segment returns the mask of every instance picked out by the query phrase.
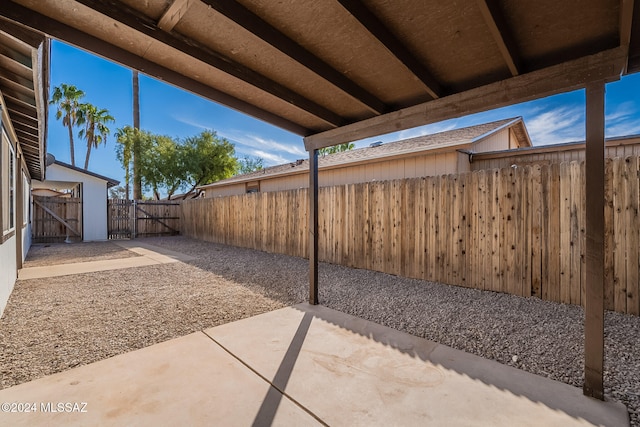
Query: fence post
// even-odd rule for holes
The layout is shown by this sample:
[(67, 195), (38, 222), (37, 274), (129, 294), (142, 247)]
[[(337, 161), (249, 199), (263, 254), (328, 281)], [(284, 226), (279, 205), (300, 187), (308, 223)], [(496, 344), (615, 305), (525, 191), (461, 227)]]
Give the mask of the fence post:
[(131, 226), (132, 231), (131, 233), (132, 239), (135, 239), (137, 234), (137, 200), (134, 199), (132, 202), (132, 216), (131, 214), (132, 228)]

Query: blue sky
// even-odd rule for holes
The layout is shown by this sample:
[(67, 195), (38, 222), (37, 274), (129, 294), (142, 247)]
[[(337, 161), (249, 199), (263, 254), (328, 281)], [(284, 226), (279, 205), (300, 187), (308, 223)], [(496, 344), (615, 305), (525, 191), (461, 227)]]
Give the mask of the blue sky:
[[(221, 136), (234, 143), (237, 157), (249, 156), (262, 157), (266, 166), (288, 162), (307, 157), (301, 137), (146, 76), (140, 74), (140, 91), (141, 127), (152, 132), (181, 138), (197, 134), (206, 129), (213, 129)], [(367, 145), (373, 141), (388, 142), (516, 116), (523, 116), (534, 146), (580, 140), (584, 140), (585, 100), (584, 91), (576, 91), (538, 100), (372, 138), (357, 142), (358, 147)], [(111, 126), (112, 135), (117, 128), (132, 124), (132, 91), (130, 70), (62, 43), (53, 41), (51, 57), (51, 88), (65, 83), (74, 85), (86, 93), (84, 101), (109, 110), (116, 120)], [(607, 85), (606, 100), (606, 137), (640, 134), (640, 72)], [(115, 138), (110, 134), (106, 145), (92, 151), (89, 170), (122, 181), (124, 173), (115, 155)], [(48, 152), (63, 162), (70, 162), (69, 144), (67, 131), (55, 117), (55, 106), (50, 106), (48, 133)], [(76, 165), (83, 167), (86, 147), (81, 141), (76, 141)]]

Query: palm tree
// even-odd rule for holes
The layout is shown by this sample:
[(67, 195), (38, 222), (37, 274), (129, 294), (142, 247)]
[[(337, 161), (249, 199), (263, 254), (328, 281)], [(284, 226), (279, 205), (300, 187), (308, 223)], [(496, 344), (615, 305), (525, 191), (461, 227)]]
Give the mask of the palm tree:
[(106, 124), (115, 121), (106, 109), (99, 109), (95, 106), (88, 103), (84, 103), (79, 106), (77, 124), (84, 124), (84, 128), (79, 131), (78, 136), (85, 139), (87, 143), (87, 148), (84, 169), (87, 170), (88, 168), (91, 151), (93, 147), (97, 148), (102, 143), (106, 144), (106, 139), (110, 131)]
[(62, 119), (62, 124), (68, 128), (70, 144), (71, 164), (75, 167), (75, 156), (73, 134), (73, 127), (78, 126), (78, 118), (79, 100), (85, 95), (84, 92), (73, 85), (62, 84), (54, 88), (50, 104), (57, 106), (56, 117), (58, 120)]

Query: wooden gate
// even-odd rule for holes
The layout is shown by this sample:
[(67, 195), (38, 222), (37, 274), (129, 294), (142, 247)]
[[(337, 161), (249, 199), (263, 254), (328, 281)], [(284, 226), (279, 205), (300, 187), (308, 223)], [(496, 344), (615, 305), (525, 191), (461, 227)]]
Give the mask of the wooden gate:
[(33, 196), (33, 218), (32, 231), (34, 243), (53, 243), (67, 241), (82, 241), (82, 199), (80, 198)]
[(133, 204), (131, 200), (121, 199), (108, 199), (107, 210), (108, 220), (108, 239), (128, 239), (132, 237), (133, 228), (131, 219), (133, 216), (132, 210)]
[(109, 239), (125, 239), (148, 236), (175, 235), (180, 233), (180, 202), (170, 201), (141, 201), (121, 199), (108, 199), (108, 233)]

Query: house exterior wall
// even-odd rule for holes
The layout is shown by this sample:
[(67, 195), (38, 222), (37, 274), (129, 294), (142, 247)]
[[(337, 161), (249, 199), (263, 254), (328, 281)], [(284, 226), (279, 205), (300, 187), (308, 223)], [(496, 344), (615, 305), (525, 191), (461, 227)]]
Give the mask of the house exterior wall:
[[(460, 145), (408, 155), (404, 154), (400, 156), (386, 160), (382, 159), (372, 159), (354, 164), (336, 165), (329, 168), (320, 168), (318, 173), (320, 187), (368, 182), (442, 175), (468, 172), (472, 170), (468, 155), (458, 151), (463, 150), (472, 151), (477, 153), (484, 152), (506, 150), (510, 148), (518, 148), (518, 138), (511, 128), (503, 128), (472, 144)], [(285, 175), (260, 178), (260, 192), (280, 191), (304, 188), (308, 188), (308, 173), (296, 173)], [(246, 193), (246, 184), (242, 182), (205, 188), (205, 198), (219, 197), (242, 194)]]
[[(505, 150), (511, 148), (509, 144), (512, 144), (510, 136), (511, 130), (509, 129), (504, 129), (479, 141), (473, 144), (473, 152), (485, 152)], [(515, 142), (515, 136), (514, 139)]]
[[(378, 181), (458, 173), (458, 152), (447, 152), (373, 162), (363, 164), (347, 165), (330, 169), (319, 169), (319, 187), (365, 182)], [(295, 174), (265, 178), (260, 181), (260, 192), (280, 191), (303, 188), (308, 188), (309, 184), (308, 173), (299, 173)], [(219, 197), (242, 194), (246, 192), (245, 183), (235, 183), (224, 186), (205, 188), (205, 198)], [(468, 162), (468, 156), (464, 155), (463, 158)]]
[[(12, 291), (17, 277), (17, 237), (16, 233), (19, 227), (23, 226), (23, 218), (17, 218), (16, 211), (16, 179), (20, 178), (16, 170), (20, 170), (18, 160), (16, 146), (5, 130), (4, 125), (0, 125), (0, 148), (0, 265), (0, 316), (2, 314)], [(8, 123), (7, 117), (3, 117), (4, 121), (0, 119), (0, 123)], [(3, 116), (6, 114), (3, 109)]]
[[(494, 169), (508, 167), (512, 165), (541, 164), (561, 163), (566, 162), (576, 161), (580, 162), (585, 160), (585, 152), (583, 144), (576, 144), (576, 147), (563, 147), (550, 151), (541, 146), (539, 151), (534, 150), (530, 152), (513, 153), (513, 155), (505, 155), (499, 154), (483, 156), (474, 159), (471, 165), (472, 170)], [(640, 155), (640, 138), (631, 138), (623, 143), (619, 143), (611, 142), (607, 144), (606, 151), (606, 157), (612, 158), (617, 157), (625, 157), (635, 155)]]
[(82, 182), (83, 214), (83, 241), (96, 241), (107, 240), (108, 236), (107, 225), (107, 182), (103, 180), (72, 170), (54, 163), (47, 168), (47, 181)]

